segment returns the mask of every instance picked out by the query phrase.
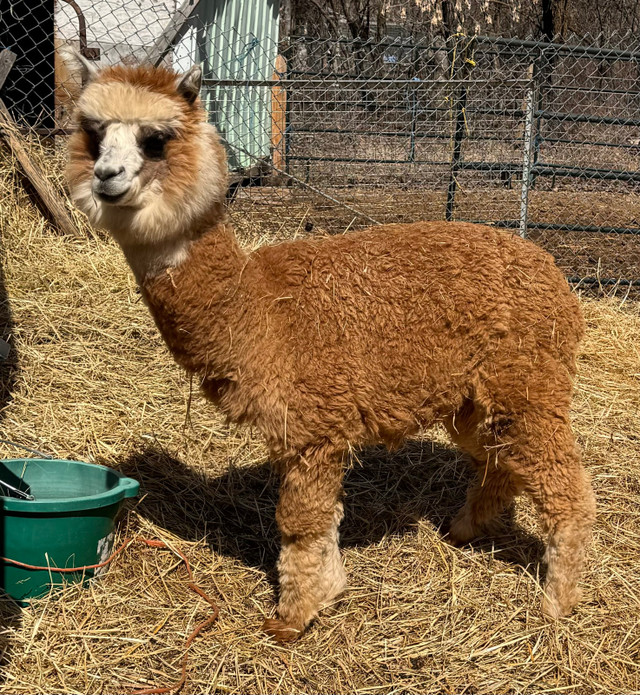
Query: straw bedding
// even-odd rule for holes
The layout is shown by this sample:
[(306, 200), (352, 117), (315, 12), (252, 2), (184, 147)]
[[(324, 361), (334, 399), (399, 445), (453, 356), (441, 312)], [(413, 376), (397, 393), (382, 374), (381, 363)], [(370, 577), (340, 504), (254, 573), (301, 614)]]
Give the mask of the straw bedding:
[[(118, 249), (111, 241), (81, 225), (86, 236), (74, 240), (57, 235), (26, 196), (4, 149), (0, 166), (1, 265), (12, 316), (9, 326), (17, 364), (5, 366), (0, 436), (61, 456), (105, 463), (141, 480), (142, 496), (127, 507), (120, 534), (160, 539), (188, 555), (198, 583), (220, 606), (220, 619), (191, 647), (186, 693), (396, 692), (491, 693), (530, 692), (639, 692), (640, 682), (640, 305), (621, 295), (582, 299), (589, 330), (581, 353), (574, 409), (575, 425), (598, 497), (598, 518), (585, 585), (585, 599), (571, 618), (550, 626), (539, 615), (542, 546), (530, 504), (520, 499), (497, 536), (461, 550), (443, 543), (437, 530), (462, 504), (468, 478), (463, 461), (440, 430), (430, 431), (392, 455), (378, 448), (357, 453), (346, 481), (347, 504), (342, 536), (350, 585), (345, 597), (323, 613), (302, 640), (287, 648), (271, 643), (257, 628), (273, 611), (277, 536), (273, 517), (277, 493), (260, 439), (251, 430), (228, 427), (168, 357)], [(191, 629), (208, 615), (207, 605), (187, 588), (185, 566), (173, 552), (133, 545), (114, 561), (108, 573), (88, 589), (72, 586), (21, 611), (0, 600), (0, 691), (10, 693), (112, 693), (170, 684), (177, 681), (184, 642)], [(234, 213), (243, 242), (254, 246), (282, 233), (264, 230), (259, 218), (241, 219)], [(59, 186), (60, 155), (33, 148)], [(15, 451), (3, 446), (0, 455), (15, 456)]]

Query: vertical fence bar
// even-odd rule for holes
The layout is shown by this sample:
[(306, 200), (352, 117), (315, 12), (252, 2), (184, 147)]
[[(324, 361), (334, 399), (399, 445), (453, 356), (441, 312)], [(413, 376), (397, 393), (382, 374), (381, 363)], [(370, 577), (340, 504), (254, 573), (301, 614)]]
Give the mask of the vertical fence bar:
[(419, 69), (418, 49), (414, 47), (412, 51), (410, 78), (417, 83), (408, 87), (410, 91), (411, 117), (409, 154), (408, 161), (413, 163), (415, 159), (417, 122), (418, 110), (418, 85), (421, 79), (418, 77)]
[[(535, 171), (535, 166), (539, 160), (541, 148), (544, 142), (542, 123), (544, 92), (542, 85), (538, 85), (536, 92), (535, 109), (539, 115), (537, 117), (535, 121), (535, 133), (533, 143), (533, 164), (534, 170), (532, 174), (531, 186), (532, 190), (536, 185), (537, 175)], [(545, 77), (548, 73), (549, 62), (544, 48), (539, 53), (534, 64), (534, 69), (533, 78), (537, 81), (540, 76)]]
[(520, 217), (519, 232), (521, 237), (526, 238), (527, 231), (529, 194), (531, 183), (532, 158), (534, 123), (535, 86), (533, 66), (532, 64), (529, 69), (530, 82), (527, 90), (524, 131), (523, 152), (522, 180), (520, 210)]
[(466, 85), (461, 85), (456, 102), (456, 116), (453, 148), (451, 162), (450, 176), (447, 194), (445, 217), (447, 221), (453, 220), (453, 213), (455, 202), (455, 196), (457, 188), (457, 176), (461, 159), (462, 143), (465, 127), (465, 111), (467, 92)]
[[(455, 196), (458, 184), (457, 177), (459, 171), (462, 151), (462, 142), (465, 134), (466, 122), (465, 110), (467, 99), (467, 85), (463, 82), (459, 87), (455, 102), (456, 115), (452, 156), (445, 212), (445, 219), (450, 222), (453, 218), (453, 213), (455, 202)], [(453, 51), (451, 75), (456, 79), (467, 77), (474, 63), (472, 58), (474, 46), (474, 38), (463, 45), (467, 38), (463, 35), (456, 43)]]
[(417, 106), (418, 102), (417, 91), (418, 88), (416, 83), (416, 86), (410, 86), (411, 112), (410, 144), (408, 162), (414, 162), (415, 158), (416, 140), (417, 118)]

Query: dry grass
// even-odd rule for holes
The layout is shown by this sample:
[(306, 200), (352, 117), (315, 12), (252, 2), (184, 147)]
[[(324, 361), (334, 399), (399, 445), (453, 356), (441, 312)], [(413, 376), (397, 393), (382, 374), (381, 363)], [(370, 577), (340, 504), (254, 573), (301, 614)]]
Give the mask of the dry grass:
[[(86, 240), (61, 238), (48, 226), (23, 193), (8, 160), (0, 166), (2, 266), (11, 309), (17, 366), (8, 382), (11, 394), (1, 413), (0, 436), (63, 456), (107, 463), (141, 480), (142, 497), (128, 507), (121, 533), (163, 539), (187, 553), (200, 585), (220, 603), (220, 620), (193, 645), (185, 693), (395, 692), (492, 693), (523, 692), (640, 692), (640, 306), (620, 297), (583, 301), (590, 330), (581, 356), (574, 415), (577, 431), (598, 493), (599, 513), (583, 602), (574, 616), (555, 625), (546, 624), (539, 615), (541, 544), (529, 504), (520, 500), (501, 536), (458, 551), (441, 541), (437, 528), (462, 504), (467, 477), (464, 464), (437, 430), (392, 455), (380, 450), (364, 451), (347, 476), (347, 515), (343, 525), (344, 555), (351, 582), (344, 599), (325, 612), (302, 640), (287, 648), (270, 643), (257, 628), (274, 610), (273, 566), (278, 546), (274, 521), (275, 491), (261, 441), (254, 432), (225, 427), (215, 410), (194, 393), (188, 420), (189, 382), (167, 355), (118, 250), (109, 240), (89, 233)], [(165, 685), (176, 680), (185, 636), (207, 614), (206, 605), (185, 587), (186, 570), (172, 553), (132, 545), (89, 590), (73, 586), (17, 612), (1, 601), (4, 620), (0, 641), (4, 654), (1, 690), (7, 693), (130, 693), (136, 685)], [(279, 233), (252, 227), (249, 220), (242, 226), (245, 243), (256, 244)]]

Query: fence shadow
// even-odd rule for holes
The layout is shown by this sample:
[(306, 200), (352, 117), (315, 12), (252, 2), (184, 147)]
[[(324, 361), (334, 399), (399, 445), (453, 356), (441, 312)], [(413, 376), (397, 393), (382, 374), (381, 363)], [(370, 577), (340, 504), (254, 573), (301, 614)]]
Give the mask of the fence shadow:
[[(170, 453), (151, 446), (124, 459), (119, 467), (122, 472), (140, 481), (142, 498), (136, 510), (152, 522), (191, 542), (207, 537), (213, 552), (236, 558), (245, 564), (263, 570), (274, 581), (274, 568), (279, 548), (279, 536), (274, 517), (277, 498), (277, 481), (268, 462), (241, 468), (232, 466), (221, 475), (213, 476), (191, 468)], [(360, 547), (375, 544), (385, 537), (415, 532), (419, 520), (426, 519), (444, 533), (448, 521), (463, 503), (470, 475), (458, 452), (430, 442), (412, 440), (401, 450), (391, 453), (382, 448), (369, 448), (359, 453), (358, 460), (345, 476), (345, 518), (341, 526), (341, 546)], [(543, 545), (539, 539), (515, 525), (511, 511), (502, 517), (502, 532), (474, 543), (475, 548), (497, 552), (501, 560), (513, 563), (523, 569), (538, 562), (543, 554)]]

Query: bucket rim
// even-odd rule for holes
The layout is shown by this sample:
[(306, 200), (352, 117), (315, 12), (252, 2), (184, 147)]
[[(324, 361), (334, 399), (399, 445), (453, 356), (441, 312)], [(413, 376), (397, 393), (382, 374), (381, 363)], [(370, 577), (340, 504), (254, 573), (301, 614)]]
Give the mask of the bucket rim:
[(117, 503), (126, 498), (136, 497), (140, 486), (138, 481), (125, 475), (114, 469), (103, 465), (67, 459), (19, 458), (0, 459), (0, 463), (13, 463), (17, 462), (36, 463), (49, 467), (54, 467), (58, 464), (71, 464), (82, 467), (100, 468), (113, 474), (119, 479), (117, 485), (110, 489), (96, 494), (67, 498), (63, 497), (40, 500), (26, 500), (0, 495), (0, 510), (19, 512), (26, 514), (45, 513), (60, 513), (90, 510), (109, 506)]

